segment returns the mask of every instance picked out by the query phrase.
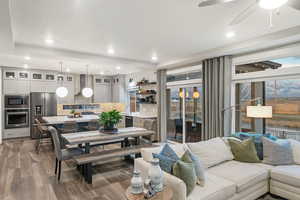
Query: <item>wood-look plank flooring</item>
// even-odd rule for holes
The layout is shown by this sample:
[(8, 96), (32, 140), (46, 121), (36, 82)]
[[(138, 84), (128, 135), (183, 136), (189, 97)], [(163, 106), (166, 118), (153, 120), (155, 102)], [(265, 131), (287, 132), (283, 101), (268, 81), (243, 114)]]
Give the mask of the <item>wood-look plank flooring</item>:
[[(35, 141), (28, 139), (17, 139), (15, 140), (5, 140), (0, 147), (0, 200), (126, 200), (124, 193), (129, 185), (133, 169), (133, 164), (127, 161), (121, 159), (117, 159), (111, 162), (98, 165), (94, 168), (97, 173), (93, 177), (93, 185), (86, 184), (81, 176), (78, 172), (74, 161), (62, 162), (62, 176), (59, 183), (54, 175), (55, 159), (54, 154), (50, 145), (42, 145), (39, 155), (35, 151)], [(97, 147), (96, 151), (101, 151), (101, 147)], [(104, 148), (115, 148), (111, 145)]]

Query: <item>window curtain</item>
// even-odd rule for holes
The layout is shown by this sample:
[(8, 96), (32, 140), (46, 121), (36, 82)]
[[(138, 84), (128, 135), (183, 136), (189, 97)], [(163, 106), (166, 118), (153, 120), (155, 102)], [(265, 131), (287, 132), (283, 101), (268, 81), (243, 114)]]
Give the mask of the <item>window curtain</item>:
[(158, 97), (158, 116), (157, 120), (158, 128), (157, 132), (158, 134), (158, 138), (161, 138), (161, 142), (166, 142), (167, 140), (167, 108), (166, 89), (167, 89), (166, 82), (167, 82), (166, 77), (166, 70), (162, 70), (164, 69), (157, 71)]
[(206, 140), (217, 137), (221, 137), (230, 135), (231, 129), (231, 109), (223, 110), (231, 106), (231, 88), (232, 66), (232, 59), (229, 55), (220, 57), (209, 59), (204, 60), (202, 64), (203, 74), (203, 101), (202, 122), (203, 120), (202, 129), (202, 140)]

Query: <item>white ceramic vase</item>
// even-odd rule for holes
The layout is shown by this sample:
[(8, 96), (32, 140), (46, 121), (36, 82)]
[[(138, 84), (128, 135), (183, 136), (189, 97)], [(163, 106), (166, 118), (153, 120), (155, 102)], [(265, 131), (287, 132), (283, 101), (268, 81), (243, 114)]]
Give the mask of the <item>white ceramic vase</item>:
[(131, 193), (134, 194), (139, 194), (143, 193), (143, 188), (144, 190), (143, 185), (144, 185), (143, 181), (141, 177), (140, 171), (136, 170), (135, 170), (133, 174), (133, 178), (131, 180)]
[(151, 181), (152, 186), (155, 192), (161, 192), (163, 189), (163, 173), (159, 165), (159, 159), (156, 159), (156, 158), (151, 161), (151, 165), (149, 169), (148, 174), (149, 178)]

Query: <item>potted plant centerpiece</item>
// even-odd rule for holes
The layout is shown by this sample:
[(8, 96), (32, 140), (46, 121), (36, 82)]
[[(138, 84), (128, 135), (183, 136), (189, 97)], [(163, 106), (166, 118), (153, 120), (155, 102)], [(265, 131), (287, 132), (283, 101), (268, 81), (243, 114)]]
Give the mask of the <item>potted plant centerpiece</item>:
[(113, 111), (103, 112), (99, 115), (99, 123), (104, 127), (100, 129), (100, 131), (105, 132), (117, 132), (117, 128), (114, 127), (121, 121), (122, 117), (119, 111), (115, 110), (111, 110)]

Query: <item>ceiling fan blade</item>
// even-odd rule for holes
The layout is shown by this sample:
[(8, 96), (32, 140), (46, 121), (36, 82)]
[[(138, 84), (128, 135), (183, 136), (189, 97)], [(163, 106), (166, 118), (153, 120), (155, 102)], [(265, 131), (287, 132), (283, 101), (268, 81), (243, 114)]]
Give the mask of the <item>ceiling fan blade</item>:
[(298, 0), (289, 0), (288, 3), (289, 6), (295, 9), (300, 11), (300, 1)]
[(236, 1), (237, 0), (201, 0), (203, 1), (199, 3), (198, 6), (199, 7), (203, 7), (215, 5), (225, 3)]
[(246, 19), (252, 14), (253, 14), (258, 7), (258, 5), (256, 1), (244, 10), (231, 21), (230, 26), (232, 26), (236, 25), (240, 23)]

